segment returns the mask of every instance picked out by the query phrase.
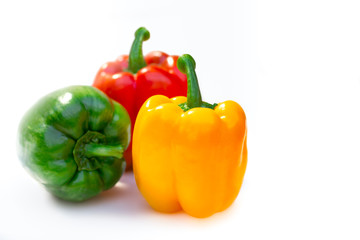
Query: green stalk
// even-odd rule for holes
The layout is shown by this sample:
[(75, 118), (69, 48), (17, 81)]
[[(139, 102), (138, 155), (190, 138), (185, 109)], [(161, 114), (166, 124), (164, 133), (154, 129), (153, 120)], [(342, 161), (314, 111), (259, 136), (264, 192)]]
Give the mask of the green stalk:
[(89, 143), (85, 145), (85, 156), (88, 157), (111, 157), (122, 158), (124, 150), (122, 146), (120, 145), (116, 146), (104, 145), (93, 143)]
[(177, 65), (178, 69), (187, 76), (187, 82), (188, 86), (187, 95), (187, 107), (191, 109), (191, 108), (200, 107), (202, 106), (202, 99), (200, 90), (197, 77), (195, 71), (196, 65), (195, 61), (192, 56), (188, 54), (184, 54), (178, 58)]
[(132, 73), (135, 74), (142, 68), (146, 66), (146, 63), (144, 58), (142, 49), (143, 41), (145, 41), (149, 39), (150, 38), (150, 34), (148, 30), (144, 27), (140, 27), (135, 33), (135, 38), (132, 45), (129, 56), (129, 65), (127, 70)]
[(86, 170), (90, 171), (95, 170), (101, 167), (101, 162), (102, 157), (109, 157), (122, 158), (124, 150), (123, 146), (119, 145), (106, 145), (106, 138), (102, 133), (92, 131), (88, 131), (81, 137), (77, 141), (73, 150), (74, 159), (77, 164), (79, 170)]

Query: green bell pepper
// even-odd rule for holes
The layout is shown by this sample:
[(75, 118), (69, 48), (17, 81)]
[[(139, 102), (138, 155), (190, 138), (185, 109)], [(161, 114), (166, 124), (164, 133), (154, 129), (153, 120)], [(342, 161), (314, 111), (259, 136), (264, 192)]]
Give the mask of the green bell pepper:
[(107, 97), (104, 93), (90, 86), (71, 86), (51, 93), (39, 100), (26, 114), (20, 123), (18, 134), (18, 155), (23, 165), (30, 173), (36, 179), (50, 192), (60, 198), (72, 201), (82, 201), (95, 196), (104, 190), (109, 189), (115, 185), (125, 170), (126, 163), (123, 157), (123, 153), (129, 145), (131, 125), (128, 113), (121, 105)]

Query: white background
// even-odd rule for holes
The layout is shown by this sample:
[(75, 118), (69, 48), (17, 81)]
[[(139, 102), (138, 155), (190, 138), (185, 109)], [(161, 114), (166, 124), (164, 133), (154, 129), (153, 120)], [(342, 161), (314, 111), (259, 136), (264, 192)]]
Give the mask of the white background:
[[(140, 0), (112, 1), (15, 1), (0, 2), (0, 79), (1, 83), (0, 106), (1, 145), (0, 178), (0, 239), (196, 239), (360, 239), (360, 1), (329, 1), (313, 0), (291, 1), (287, 0), (191, 1)], [(161, 50), (171, 54), (191, 53), (197, 62), (197, 71), (204, 101), (215, 102), (231, 99), (241, 104), (247, 113), (249, 137), (249, 162), (242, 189), (237, 199), (229, 209), (206, 219), (195, 219), (183, 213), (161, 214), (150, 209), (138, 191), (131, 173), (126, 173), (116, 187), (85, 203), (75, 204), (58, 200), (51, 196), (23, 170), (16, 156), (16, 133), (18, 124), (25, 111), (41, 97), (51, 91), (70, 85), (90, 85), (100, 65), (128, 52), (136, 29), (143, 25), (151, 31), (151, 37), (144, 45), (144, 53), (154, 50)]]

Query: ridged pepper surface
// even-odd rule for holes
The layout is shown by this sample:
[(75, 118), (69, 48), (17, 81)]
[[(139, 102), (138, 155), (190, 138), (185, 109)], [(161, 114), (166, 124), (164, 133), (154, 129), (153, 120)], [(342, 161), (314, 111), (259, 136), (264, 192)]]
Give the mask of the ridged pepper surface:
[(130, 119), (125, 109), (118, 103), (110, 99), (103, 93), (97, 89), (89, 86), (73, 86), (58, 90), (43, 97), (26, 113), (20, 124), (18, 134), (18, 155), (23, 165), (33, 177), (41, 183), (50, 192), (60, 198), (71, 201), (82, 201), (97, 195), (101, 192), (114, 186), (124, 172), (126, 165), (123, 155), (130, 141)]
[(245, 113), (239, 104), (233, 101), (227, 101), (217, 104), (210, 104), (202, 101), (195, 71), (195, 62), (190, 55), (184, 55), (178, 59), (178, 68), (187, 74), (188, 84), (188, 92), (187, 97), (178, 97), (170, 99), (166, 96), (158, 95), (149, 98), (143, 105), (136, 120), (133, 138), (133, 165), (136, 182), (140, 191), (152, 208), (159, 211), (168, 213), (178, 211), (182, 209), (191, 216), (202, 218), (224, 210), (230, 206), (236, 198), (241, 187), (247, 163), (247, 148), (246, 143), (247, 133)]
[[(142, 27), (135, 32), (135, 38), (130, 51), (130, 55), (122, 55), (114, 61), (104, 64), (99, 70), (95, 78), (93, 86), (103, 91), (110, 97), (125, 107), (130, 116), (133, 127), (138, 112), (143, 103), (151, 96), (159, 94), (169, 97), (182, 96), (186, 96), (187, 88), (186, 75), (180, 72), (176, 65), (178, 56), (173, 55), (169, 55), (163, 52), (157, 51), (151, 52), (144, 57), (142, 50), (142, 43), (150, 38), (150, 32), (146, 29)], [(132, 159), (131, 151), (132, 143), (124, 154), (127, 164), (128, 169), (131, 169)]]

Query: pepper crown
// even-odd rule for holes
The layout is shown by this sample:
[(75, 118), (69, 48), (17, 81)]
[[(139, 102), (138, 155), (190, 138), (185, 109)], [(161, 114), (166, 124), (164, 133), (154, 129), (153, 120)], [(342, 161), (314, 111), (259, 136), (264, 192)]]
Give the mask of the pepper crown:
[(177, 66), (179, 70), (187, 76), (187, 82), (188, 86), (187, 95), (187, 102), (178, 105), (185, 111), (187, 111), (191, 109), (196, 107), (200, 107), (214, 109), (217, 105), (217, 103), (211, 104), (202, 101), (201, 93), (200, 90), (197, 77), (195, 70), (196, 66), (196, 63), (192, 56), (188, 54), (183, 54), (185, 55), (180, 56), (177, 61)]
[(101, 167), (101, 157), (109, 157), (122, 158), (124, 150), (123, 146), (119, 145), (107, 145), (105, 136), (98, 132), (89, 131), (78, 139), (73, 152), (74, 158), (77, 164), (79, 171), (84, 170), (89, 170), (87, 171), (95, 170)]

